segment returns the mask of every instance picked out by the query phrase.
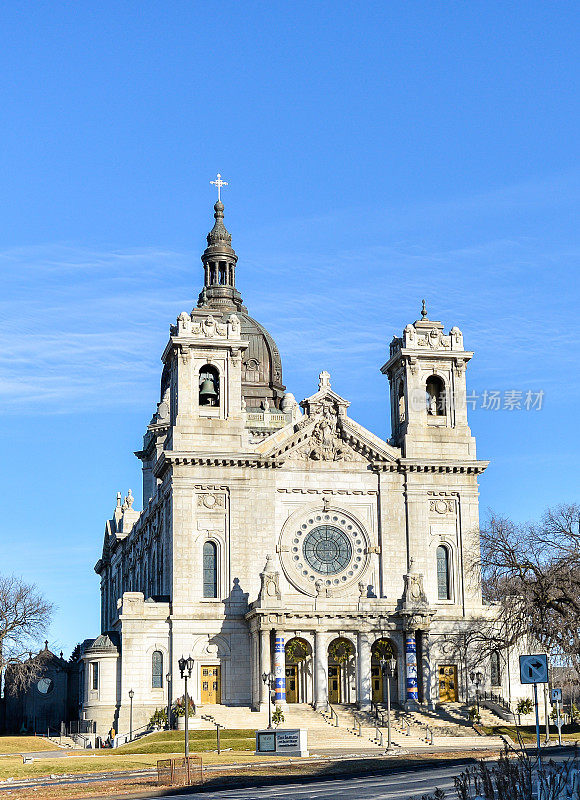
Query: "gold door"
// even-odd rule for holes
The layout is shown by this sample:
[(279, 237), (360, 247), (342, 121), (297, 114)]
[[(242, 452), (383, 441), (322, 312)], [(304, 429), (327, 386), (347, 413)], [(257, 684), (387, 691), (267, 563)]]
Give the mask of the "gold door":
[(372, 695), (372, 702), (379, 703), (383, 702), (383, 681), (380, 666), (372, 666), (371, 669)]
[(341, 669), (340, 665), (335, 665), (333, 666), (329, 665), (328, 679), (329, 683), (328, 698), (330, 703), (341, 703), (341, 692), (340, 687)]
[(439, 667), (439, 702), (458, 702), (457, 670), (457, 666), (453, 665), (443, 665)]
[(221, 704), (221, 670), (220, 666), (201, 666), (201, 704)]
[(298, 665), (292, 665), (285, 668), (286, 684), (286, 701), (289, 703), (299, 703), (298, 692)]

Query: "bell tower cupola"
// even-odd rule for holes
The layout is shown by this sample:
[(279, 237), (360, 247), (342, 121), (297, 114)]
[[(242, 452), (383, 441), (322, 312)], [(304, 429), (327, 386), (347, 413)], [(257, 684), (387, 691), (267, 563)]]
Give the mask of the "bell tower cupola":
[(468, 426), (466, 386), (466, 367), (474, 352), (464, 350), (463, 333), (455, 326), (445, 335), (443, 323), (428, 319), (426, 306), (423, 300), (420, 320), (406, 326), (401, 337), (394, 337), (390, 345), (389, 359), (381, 371), (388, 376), (390, 382), (392, 437), (394, 445), (402, 448), (403, 456), (407, 458), (427, 457), (445, 460), (456, 458), (476, 458), (475, 441)]
[(216, 181), (210, 182), (218, 188), (218, 199), (214, 206), (214, 226), (207, 236), (207, 247), (201, 257), (204, 268), (204, 286), (198, 298), (198, 308), (205, 308), (223, 312), (232, 311), (238, 311), (243, 309), (242, 297), (235, 287), (235, 271), (238, 258), (231, 244), (232, 237), (226, 228), (224, 222), (224, 205), (221, 199), (221, 187), (227, 185), (218, 172)]

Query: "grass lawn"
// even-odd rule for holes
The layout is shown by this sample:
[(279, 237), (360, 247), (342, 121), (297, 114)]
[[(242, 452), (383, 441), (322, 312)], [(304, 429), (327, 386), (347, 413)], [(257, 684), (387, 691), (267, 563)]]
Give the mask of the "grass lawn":
[[(535, 726), (522, 726), (518, 728), (514, 726), (504, 725), (506, 726), (482, 726), (485, 733), (489, 735), (505, 735), (510, 736), (512, 740), (517, 741), (517, 735), (516, 730), (519, 730), (523, 740), (526, 742), (536, 742), (536, 731)], [(566, 742), (580, 742), (580, 725), (576, 724), (562, 727), (562, 740)], [(556, 726), (550, 725), (550, 740), (557, 740), (558, 735)], [(545, 736), (545, 725), (541, 725), (540, 730), (543, 743)]]
[(46, 740), (45, 738), (32, 736), (0, 736), (0, 754), (29, 752), (47, 750), (54, 750), (58, 749), (55, 744)]
[[(19, 778), (52, 775), (66, 775), (109, 771), (114, 772), (156, 768), (157, 760), (171, 756), (167, 751), (159, 753), (117, 755), (117, 750), (111, 750), (108, 754), (98, 751), (91, 755), (70, 753), (66, 758), (40, 759), (24, 766), (20, 757), (9, 757), (0, 760), (0, 781), (10, 777)], [(238, 751), (219, 754), (215, 753), (203, 753), (203, 764), (225, 764), (236, 762), (272, 761), (269, 756), (255, 757), (253, 751)], [(183, 751), (172, 753), (176, 758), (183, 755)], [(191, 755), (197, 754), (192, 750)]]
[[(175, 753), (183, 752), (184, 746), (184, 732), (174, 731), (167, 731), (151, 734), (136, 741), (122, 746), (112, 752), (120, 754)], [(221, 749), (245, 750), (254, 751), (255, 747), (255, 730), (251, 729), (232, 730), (228, 729), (220, 732)], [(216, 730), (198, 730), (189, 732), (190, 753), (211, 751), (217, 749)], [(98, 753), (110, 752), (105, 750)]]
[[(40, 759), (24, 766), (21, 757), (6, 756), (0, 760), (0, 781), (10, 777), (16, 778), (109, 771), (123, 771), (156, 767), (157, 760), (171, 756), (178, 757), (184, 753), (184, 734), (180, 732), (160, 732), (146, 737), (116, 749), (105, 749), (90, 751), (67, 751), (66, 758)], [(227, 764), (233, 762), (271, 760), (269, 756), (259, 757), (254, 756), (255, 735), (253, 730), (229, 730), (221, 732), (221, 746), (224, 751), (219, 755), (215, 752), (216, 744), (216, 736), (214, 731), (196, 731), (191, 733), (189, 738), (191, 755), (202, 754), (204, 762), (208, 764), (220, 763)]]
[[(458, 772), (467, 762), (472, 763), (479, 757), (490, 758), (488, 750), (480, 752), (458, 753), (432, 753), (404, 756), (399, 759), (369, 758), (363, 760), (351, 759), (342, 759), (305, 762), (295, 758), (291, 763), (275, 766), (270, 757), (255, 757), (249, 753), (211, 754), (204, 756), (204, 763), (261, 762), (259, 769), (250, 769), (241, 765), (234, 770), (206, 773), (205, 784), (208, 789), (223, 789), (254, 785), (257, 780), (270, 780), (275, 783), (286, 778), (294, 780), (316, 775), (333, 776), (402, 769), (427, 762), (448, 764), (461, 763)], [(113, 799), (132, 796), (137, 792), (168, 791), (158, 787), (154, 776), (141, 778), (129, 778), (113, 782), (104, 780), (92, 785), (77, 785), (44, 787), (40, 790), (11, 788), (9, 796), (19, 800), (38, 800), (39, 796), (47, 800), (79, 800), (86, 797), (105, 797)], [(155, 755), (135, 755), (122, 760), (123, 768), (134, 768), (138, 765), (145, 766), (148, 758), (154, 763)], [(77, 762), (83, 769), (69, 769), (68, 773), (87, 771), (87, 762), (91, 761), (91, 757), (73, 757), (60, 760), (61, 775), (65, 763), (68, 767), (71, 762)], [(117, 759), (113, 756), (104, 761), (93, 755), (92, 760), (93, 769), (114, 763)], [(36, 762), (39, 766), (44, 762)]]

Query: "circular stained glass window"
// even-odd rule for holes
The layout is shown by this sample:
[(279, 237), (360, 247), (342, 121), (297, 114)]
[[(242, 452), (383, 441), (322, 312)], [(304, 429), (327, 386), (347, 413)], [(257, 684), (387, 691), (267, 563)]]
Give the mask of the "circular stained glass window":
[(37, 688), (40, 693), (46, 695), (50, 693), (54, 687), (53, 681), (50, 678), (44, 677), (37, 682)]
[(316, 572), (323, 575), (333, 575), (345, 569), (350, 562), (352, 553), (351, 543), (347, 535), (339, 529), (331, 525), (321, 525), (310, 531), (303, 542), (303, 551), (305, 559), (312, 569)]

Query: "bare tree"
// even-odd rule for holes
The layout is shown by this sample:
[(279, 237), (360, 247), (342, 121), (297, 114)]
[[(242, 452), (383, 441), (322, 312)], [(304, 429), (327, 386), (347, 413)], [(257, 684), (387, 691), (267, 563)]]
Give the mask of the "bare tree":
[(9, 675), (9, 684), (12, 691), (27, 687), (36, 676), (42, 667), (42, 654), (32, 657), (36, 649), (50, 622), (54, 606), (46, 600), (34, 585), (26, 584), (22, 579), (12, 576), (4, 577), (0, 576), (0, 678)]
[(481, 645), (491, 649), (503, 650), (527, 637), (540, 643), (551, 653), (576, 666), (580, 665), (580, 505), (559, 505), (549, 509), (538, 523), (518, 524), (507, 518), (492, 515), (487, 526), (480, 531), (481, 558), (470, 565), (481, 576), (484, 601), (497, 607), (494, 623), (482, 627), (480, 633)]

